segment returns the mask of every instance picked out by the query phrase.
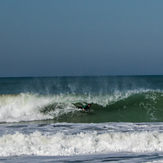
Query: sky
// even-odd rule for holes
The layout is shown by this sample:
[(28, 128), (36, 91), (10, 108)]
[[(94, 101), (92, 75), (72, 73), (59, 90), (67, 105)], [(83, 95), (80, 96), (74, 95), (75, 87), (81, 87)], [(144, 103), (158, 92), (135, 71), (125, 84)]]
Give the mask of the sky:
[(18, 77), (41, 76), (75, 76), (132, 75), (163, 75), (163, 0), (0, 0), (0, 77)]

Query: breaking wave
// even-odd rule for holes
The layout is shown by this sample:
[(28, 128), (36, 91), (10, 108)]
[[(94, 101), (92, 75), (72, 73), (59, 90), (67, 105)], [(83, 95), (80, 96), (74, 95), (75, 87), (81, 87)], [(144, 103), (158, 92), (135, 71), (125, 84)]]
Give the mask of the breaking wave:
[[(13, 122), (28, 121), (43, 120), (52, 119), (59, 122), (88, 122), (106, 122), (113, 121), (117, 122), (121, 121), (126, 122), (142, 122), (163, 121), (163, 117), (161, 116), (163, 111), (163, 92), (154, 90), (135, 90), (133, 91), (119, 92), (115, 92), (111, 94), (73, 94), (43, 95), (27, 93), (23, 93), (15, 95), (0, 95), (0, 122)], [(92, 103), (92, 109), (95, 113), (92, 115), (85, 114), (85, 116), (75, 107), (84, 105), (87, 103)], [(87, 120), (89, 116), (89, 121)]]

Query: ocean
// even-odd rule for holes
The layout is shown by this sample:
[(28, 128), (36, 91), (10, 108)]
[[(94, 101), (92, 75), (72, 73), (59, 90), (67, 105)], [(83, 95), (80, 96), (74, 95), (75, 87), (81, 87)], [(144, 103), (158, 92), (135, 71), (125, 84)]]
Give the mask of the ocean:
[[(19, 162), (49, 162), (70, 163), (77, 162), (90, 163), (109, 162), (130, 163), (146, 162), (150, 163), (163, 162), (163, 76), (95, 76), (91, 77), (35, 77), (13, 78), (0, 78), (0, 162), (6, 162), (10, 163)], [(77, 107), (81, 107), (91, 102), (91, 113), (83, 112)]]

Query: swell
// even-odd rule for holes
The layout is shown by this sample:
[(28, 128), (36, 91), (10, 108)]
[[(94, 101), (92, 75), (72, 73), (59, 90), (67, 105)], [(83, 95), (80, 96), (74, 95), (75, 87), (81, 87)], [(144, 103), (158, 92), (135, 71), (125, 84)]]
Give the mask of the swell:
[[(25, 93), (14, 95), (0, 95), (0, 122), (13, 122), (28, 121), (43, 120), (47, 120), (51, 119), (55, 122), (68, 122), (85, 123), (116, 122), (162, 122), (163, 120), (162, 114), (163, 110), (163, 92), (159, 91), (149, 90), (132, 90), (134, 91), (119, 92), (115, 92), (111, 94), (68, 94), (48, 95), (44, 95)], [(94, 114), (81, 113), (77, 106), (82, 106), (87, 103), (91, 103), (92, 105), (91, 109), (94, 111)]]

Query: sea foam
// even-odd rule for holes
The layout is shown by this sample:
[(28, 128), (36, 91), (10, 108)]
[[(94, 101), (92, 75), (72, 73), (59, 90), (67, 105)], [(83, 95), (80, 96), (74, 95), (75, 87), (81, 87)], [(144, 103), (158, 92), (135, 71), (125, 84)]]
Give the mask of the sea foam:
[(112, 152), (126, 152), (124, 151), (133, 152), (146, 152), (163, 151), (163, 133), (153, 132), (125, 132), (127, 133), (119, 132), (109, 133), (97, 134), (97, 132), (73, 134), (69, 135), (62, 133), (52, 134), (54, 135), (47, 134), (43, 134), (38, 131), (36, 131), (31, 134), (27, 135), (28, 134), (23, 134), (18, 132), (12, 135), (11, 134), (0, 136), (0, 156), (9, 156), (30, 155), (34, 155), (55, 156), (59, 155), (66, 156), (74, 155), (89, 154), (103, 153)]

